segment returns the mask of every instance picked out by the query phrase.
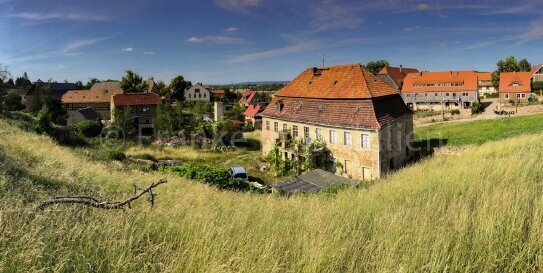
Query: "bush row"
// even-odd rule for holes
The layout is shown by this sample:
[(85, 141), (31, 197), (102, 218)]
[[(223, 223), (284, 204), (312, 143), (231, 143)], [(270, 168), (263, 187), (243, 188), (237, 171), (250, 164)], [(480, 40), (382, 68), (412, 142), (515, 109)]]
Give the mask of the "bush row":
[(188, 163), (181, 166), (174, 167), (166, 169), (165, 168), (165, 172), (175, 174), (184, 177), (188, 179), (196, 180), (207, 184), (215, 186), (221, 189), (236, 190), (250, 190), (250, 185), (243, 181), (232, 178), (228, 171), (222, 169), (199, 163)]

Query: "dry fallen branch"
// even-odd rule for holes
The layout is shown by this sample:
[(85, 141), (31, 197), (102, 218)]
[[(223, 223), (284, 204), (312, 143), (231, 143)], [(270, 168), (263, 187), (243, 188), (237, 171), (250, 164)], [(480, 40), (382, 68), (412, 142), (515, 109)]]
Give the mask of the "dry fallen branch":
[(148, 200), (153, 207), (154, 203), (154, 200), (156, 196), (151, 190), (159, 185), (167, 182), (166, 178), (161, 180), (154, 182), (145, 189), (141, 189), (134, 185), (134, 192), (132, 196), (128, 199), (124, 201), (118, 202), (103, 202), (91, 197), (78, 196), (72, 197), (57, 197), (47, 200), (40, 202), (38, 209), (41, 210), (45, 209), (48, 206), (56, 204), (80, 204), (102, 209), (121, 209), (127, 206), (130, 208), (132, 202), (138, 199), (143, 195), (148, 194)]

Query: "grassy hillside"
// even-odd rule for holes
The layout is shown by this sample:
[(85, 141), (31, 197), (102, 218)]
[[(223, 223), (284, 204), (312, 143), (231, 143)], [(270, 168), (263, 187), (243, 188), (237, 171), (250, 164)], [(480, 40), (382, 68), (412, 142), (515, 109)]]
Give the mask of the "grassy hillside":
[(132, 183), (147, 184), (163, 176), (126, 169), (119, 163), (92, 162), (82, 154), (56, 145), (47, 138), (23, 132), (0, 120), (0, 272), (89, 272), (188, 272), (435, 272), (452, 271), (489, 272), (540, 272), (542, 267), (543, 235), (543, 194), (542, 179), (543, 135), (537, 134), (488, 143), (455, 156), (438, 156), (401, 171), (367, 189), (346, 190), (335, 196), (305, 196), (286, 198), (245, 193), (226, 192), (174, 177), (168, 177), (169, 182), (157, 189), (157, 205), (151, 210), (144, 201), (127, 211), (105, 211), (73, 206), (58, 206), (39, 213), (32, 213), (31, 209), (40, 199), (60, 194), (91, 195), (106, 199), (121, 199), (132, 190)]
[(441, 124), (424, 127), (416, 128), (415, 133), (416, 140), (429, 140), (441, 137), (445, 140), (447, 145), (457, 146), (475, 144), (482, 144), (491, 141), (499, 140), (516, 136), (523, 134), (531, 134), (543, 132), (543, 114), (537, 114), (539, 115), (522, 116), (489, 120), (485, 120), (469, 122)]

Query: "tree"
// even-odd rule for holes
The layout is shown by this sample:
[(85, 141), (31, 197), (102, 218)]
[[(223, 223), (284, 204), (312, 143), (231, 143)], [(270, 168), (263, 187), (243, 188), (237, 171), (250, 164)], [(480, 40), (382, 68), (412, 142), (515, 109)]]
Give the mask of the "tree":
[(85, 89), (89, 90), (90, 89), (91, 89), (94, 84), (102, 82), (99, 79), (95, 78), (91, 78), (87, 83), (84, 88)]
[(15, 82), (15, 84), (16, 88), (20, 89), (24, 89), (26, 90), (31, 87), (32, 84), (30, 80), (29, 79), (28, 75), (25, 71), (23, 75), (23, 76), (17, 78)]
[(186, 88), (192, 85), (193, 84), (189, 81), (185, 81), (184, 77), (180, 75), (172, 79), (169, 87), (173, 97), (179, 100), (183, 100), (184, 96), (184, 92)]
[(130, 93), (141, 93), (146, 91), (149, 87), (147, 83), (145, 82), (141, 76), (131, 70), (127, 70), (126, 75), (122, 77), (121, 83), (121, 87), (125, 92)]
[(245, 107), (240, 105), (236, 103), (236, 104), (233, 105), (231, 109), (227, 110), (224, 114), (225, 117), (229, 119), (242, 121), (244, 118), (244, 113), (246, 109)]
[(75, 83), (77, 90), (81, 90), (85, 89), (85, 87), (82, 82), (83, 81), (78, 81)]
[(156, 84), (157, 89), (160, 96), (164, 96), (168, 90), (167, 91), (167, 87), (166, 84), (162, 81), (158, 81)]
[(384, 60), (379, 60), (377, 61), (371, 61), (366, 64), (366, 68), (371, 72), (374, 74), (377, 74), (380, 70), (386, 66), (390, 66), (389, 65), (388, 61)]
[(531, 66), (529, 62), (525, 59), (521, 60), (521, 62), (517, 62), (516, 58), (514, 56), (510, 56), (506, 58), (498, 61), (497, 64), (497, 70), (492, 73), (492, 82), (495, 88), (499, 88), (500, 73), (505, 72), (517, 72), (524, 71), (520, 69), (522, 65), (522, 69), (527, 69), (527, 71), (531, 71)]
[(523, 72), (527, 72), (531, 71), (532, 67), (532, 66), (528, 61), (527, 59), (523, 59), (518, 62), (519, 71)]
[(12, 78), (9, 78), (9, 79), (6, 84), (6, 87), (10, 89), (11, 89), (15, 88), (15, 84)]
[(3, 82), (10, 76), (10, 74), (6, 67), (0, 64), (0, 114), (3, 114), (4, 110), (4, 89), (3, 91), (4, 86)]
[(4, 103), (8, 111), (18, 111), (24, 109), (25, 107), (22, 102), (22, 97), (18, 93), (14, 91), (10, 91), (5, 97), (4, 99)]
[(37, 129), (36, 127), (37, 132), (41, 134), (45, 133), (46, 134), (50, 134), (52, 130), (51, 118), (51, 114), (49, 109), (45, 104), (39, 112), (38, 116)]

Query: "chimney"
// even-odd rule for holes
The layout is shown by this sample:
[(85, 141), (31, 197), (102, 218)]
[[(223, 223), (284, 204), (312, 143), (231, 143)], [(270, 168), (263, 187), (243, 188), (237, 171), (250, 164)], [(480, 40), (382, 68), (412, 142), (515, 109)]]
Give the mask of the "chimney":
[(403, 73), (403, 65), (400, 65), (400, 73)]
[(214, 104), (214, 121), (218, 121), (222, 119), (223, 115), (223, 102), (219, 101), (215, 101)]

